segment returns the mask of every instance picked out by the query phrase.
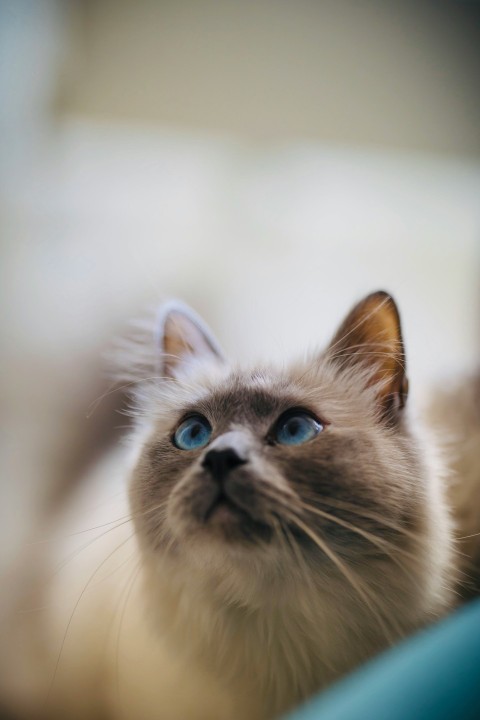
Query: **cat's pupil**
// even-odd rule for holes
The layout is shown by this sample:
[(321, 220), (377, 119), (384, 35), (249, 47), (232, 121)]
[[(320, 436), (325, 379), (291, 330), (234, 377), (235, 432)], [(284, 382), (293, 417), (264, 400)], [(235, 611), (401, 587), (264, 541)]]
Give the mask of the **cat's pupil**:
[(193, 425), (190, 430), (190, 435), (192, 439), (195, 439), (197, 437), (201, 430), (201, 425), (198, 423), (197, 423)]
[(289, 434), (292, 436), (296, 435), (299, 429), (299, 424), (298, 420), (291, 420), (288, 424), (287, 426)]

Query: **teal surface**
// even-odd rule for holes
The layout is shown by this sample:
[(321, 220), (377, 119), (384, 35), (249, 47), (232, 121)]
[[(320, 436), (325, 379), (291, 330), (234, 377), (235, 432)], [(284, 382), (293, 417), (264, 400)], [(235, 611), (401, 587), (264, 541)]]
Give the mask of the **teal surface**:
[(441, 623), (417, 635), (394, 649), (383, 654), (288, 716), (285, 720), (471, 720), (480, 720), (480, 601), (475, 601)]

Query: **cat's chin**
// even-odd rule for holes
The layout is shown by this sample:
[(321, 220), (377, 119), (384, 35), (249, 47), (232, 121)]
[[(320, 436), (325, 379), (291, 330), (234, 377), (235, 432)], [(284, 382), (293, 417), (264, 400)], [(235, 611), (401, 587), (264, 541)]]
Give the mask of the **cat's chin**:
[(223, 540), (228, 543), (233, 542), (240, 542), (249, 544), (269, 541), (272, 536), (272, 530), (270, 526), (252, 518), (247, 512), (227, 499), (220, 499), (210, 510), (203, 524), (203, 531), (209, 535), (215, 535), (219, 540)]
[(181, 522), (175, 522), (177, 533), (181, 526), (181, 541), (192, 542), (210, 543), (223, 545), (227, 548), (232, 546), (250, 548), (269, 543), (273, 536), (273, 529), (267, 524), (255, 519), (246, 511), (226, 498), (221, 498), (211, 506), (206, 514), (200, 517), (194, 515), (186, 516), (184, 512)]

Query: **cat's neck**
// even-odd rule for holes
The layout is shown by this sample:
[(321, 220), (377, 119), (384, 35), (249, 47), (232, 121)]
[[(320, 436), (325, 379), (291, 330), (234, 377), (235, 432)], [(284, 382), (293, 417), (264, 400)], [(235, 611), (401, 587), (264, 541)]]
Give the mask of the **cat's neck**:
[[(381, 606), (373, 602), (370, 607), (352, 594), (349, 609), (344, 586), (331, 577), (326, 590), (308, 583), (281, 591), (273, 586), (263, 602), (248, 606), (226, 600), (225, 589), (192, 573), (182, 575), (166, 573), (161, 580), (147, 576), (145, 587), (153, 621), (158, 624), (159, 631), (176, 652), (181, 651), (189, 661), (206, 668), (240, 697), (248, 696), (265, 716), (278, 714), (344, 674), (362, 660), (385, 647), (385, 625), (393, 642), (414, 628), (418, 622), (412, 618), (407, 624), (398, 625), (394, 599), (382, 598)], [(335, 587), (342, 595), (342, 606), (340, 611)]]

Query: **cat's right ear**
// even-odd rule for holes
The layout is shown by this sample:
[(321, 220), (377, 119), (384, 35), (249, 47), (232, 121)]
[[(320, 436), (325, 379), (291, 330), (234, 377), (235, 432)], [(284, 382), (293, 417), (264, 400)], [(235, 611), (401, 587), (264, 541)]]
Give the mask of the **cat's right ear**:
[(189, 366), (198, 362), (224, 362), (224, 356), (217, 342), (209, 328), (199, 316), (187, 305), (177, 300), (172, 300), (162, 306), (158, 314), (156, 329), (156, 337), (159, 356), (159, 369), (163, 376), (173, 378), (187, 374)]
[(337, 364), (344, 368), (361, 367), (369, 372), (369, 384), (375, 386), (378, 403), (381, 413), (391, 419), (395, 417), (405, 404), (408, 392), (408, 382), (405, 372), (405, 356), (399, 312), (393, 298), (385, 291), (377, 291), (360, 301), (347, 316), (334, 337), (326, 354)]

